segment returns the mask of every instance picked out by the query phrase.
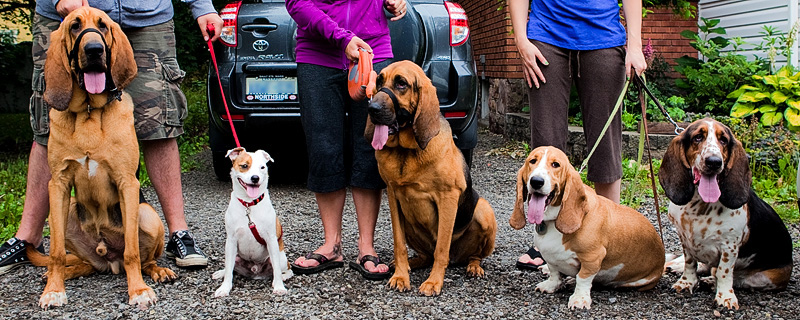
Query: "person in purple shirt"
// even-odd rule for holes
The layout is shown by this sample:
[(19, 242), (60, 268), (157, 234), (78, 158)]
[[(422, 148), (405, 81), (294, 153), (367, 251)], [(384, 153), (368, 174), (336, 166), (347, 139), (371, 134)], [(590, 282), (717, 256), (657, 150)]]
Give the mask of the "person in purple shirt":
[(295, 260), (292, 266), (294, 273), (309, 274), (344, 265), (341, 245), (342, 219), (347, 190), (350, 186), (358, 223), (358, 258), (349, 264), (367, 279), (382, 280), (391, 276), (388, 265), (379, 259), (373, 245), (375, 227), (385, 184), (380, 177), (373, 149), (363, 137), (367, 116), (367, 101), (352, 101), (347, 88), (347, 75), (349, 63), (358, 59), (360, 49), (373, 53), (373, 67), (376, 72), (388, 65), (393, 57), (388, 25), (384, 9), (393, 15), (392, 21), (400, 19), (406, 14), (406, 0), (286, 0), (287, 11), (297, 23), (296, 56), (299, 100), (301, 107), (301, 120), (306, 139), (309, 158), (308, 189), (314, 192), (323, 226), (324, 242), (321, 247)]
[[(626, 28), (621, 24), (618, 0), (508, 0), (516, 46), (522, 59), (524, 77), (529, 88), (528, 92), (530, 109), (531, 149), (549, 144), (565, 151), (568, 133), (567, 119), (571, 87), (575, 85), (579, 97), (587, 146), (594, 145), (607, 121), (626, 82), (634, 70), (640, 75), (647, 66), (642, 50), (641, 32), (642, 16), (642, 0), (622, 0), (622, 8), (625, 16)], [(593, 182), (597, 193), (619, 203), (622, 171), (621, 166), (621, 135), (622, 127), (619, 113), (617, 113), (588, 165), (587, 179)], [(533, 247), (518, 259), (517, 267), (521, 269), (534, 269), (545, 263), (538, 251)]]

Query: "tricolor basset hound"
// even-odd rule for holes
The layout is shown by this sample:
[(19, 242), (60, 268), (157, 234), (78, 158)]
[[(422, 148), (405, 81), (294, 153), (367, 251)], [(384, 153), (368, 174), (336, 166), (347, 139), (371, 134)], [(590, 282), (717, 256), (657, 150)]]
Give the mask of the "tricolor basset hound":
[[(550, 277), (536, 286), (537, 291), (553, 293), (562, 285), (562, 276), (576, 276), (576, 288), (568, 303), (570, 308), (590, 308), (591, 302), (590, 291), (593, 283), (614, 287), (634, 288), (645, 291), (656, 286), (663, 273), (664, 247), (653, 225), (641, 213), (596, 194), (594, 190), (584, 184), (564, 153), (555, 147), (539, 147), (532, 151), (519, 171), (517, 178), (516, 202), (510, 221), (511, 226), (516, 229), (524, 228), (526, 221), (537, 226), (533, 241), (549, 265)], [(523, 211), (525, 202), (529, 203), (527, 215)]]
[(768, 290), (781, 290), (787, 287), (792, 267), (792, 240), (785, 226), (775, 211), (755, 194), (751, 187), (751, 174), (746, 155), (741, 143), (734, 137), (730, 129), (718, 121), (707, 118), (693, 122), (683, 133), (673, 139), (664, 157), (659, 174), (660, 182), (671, 202), (669, 206), (669, 218), (676, 227), (683, 247), (685, 263), (683, 275), (672, 287), (677, 291), (687, 290), (691, 293), (698, 283), (697, 271), (698, 261), (717, 269), (713, 272), (716, 283), (716, 303), (729, 309), (740, 307), (732, 287)]

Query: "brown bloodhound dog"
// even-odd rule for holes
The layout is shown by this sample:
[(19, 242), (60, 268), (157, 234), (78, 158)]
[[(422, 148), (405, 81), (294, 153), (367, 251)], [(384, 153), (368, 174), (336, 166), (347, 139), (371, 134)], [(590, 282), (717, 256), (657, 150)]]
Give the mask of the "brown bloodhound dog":
[[(139, 148), (134, 128), (133, 105), (130, 96), (120, 91), (136, 77), (137, 68), (130, 43), (117, 24), (101, 10), (84, 6), (70, 13), (52, 34), (44, 71), (47, 85), (44, 94), (45, 102), (51, 106), (48, 160), (52, 176), (49, 184), (51, 241), (49, 258), (32, 249), (27, 252), (33, 264), (48, 267), (46, 287), (39, 301), (41, 308), (64, 305), (67, 301), (64, 280), (90, 274), (95, 271), (119, 273), (122, 265), (127, 276), (129, 303), (144, 308), (156, 301), (155, 292), (143, 281), (142, 271), (159, 283), (177, 278), (172, 270), (156, 266), (156, 259), (162, 255), (164, 243), (164, 227), (156, 212), (147, 203), (140, 203), (139, 183), (135, 174), (139, 160)], [(74, 197), (69, 197), (74, 187)]]
[[(392, 223), (395, 261), (395, 270), (388, 285), (400, 291), (410, 290), (409, 269), (433, 265), (429, 278), (418, 289), (427, 296), (438, 295), (441, 291), (445, 270), (449, 263), (468, 263), (467, 273), (474, 276), (484, 276), (480, 262), (493, 251), (497, 227), (494, 213), (488, 202), (473, 189), (468, 167), (459, 149), (455, 146), (449, 125), (440, 112), (435, 88), (419, 66), (409, 61), (400, 61), (387, 66), (379, 76), (370, 105), (365, 135), (375, 148), (379, 171), (386, 184)], [(406, 244), (414, 249), (418, 257), (409, 260)]]

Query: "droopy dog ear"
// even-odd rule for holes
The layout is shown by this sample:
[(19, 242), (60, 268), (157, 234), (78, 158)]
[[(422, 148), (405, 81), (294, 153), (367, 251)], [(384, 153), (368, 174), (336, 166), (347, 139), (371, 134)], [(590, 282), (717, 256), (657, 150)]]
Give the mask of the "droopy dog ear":
[(45, 82), (46, 86), (43, 98), (46, 103), (57, 110), (62, 111), (67, 109), (72, 98), (74, 81), (72, 77), (72, 69), (68, 60), (67, 47), (68, 49), (67, 37), (68, 31), (71, 25), (71, 21), (63, 21), (58, 29), (51, 33), (50, 46), (46, 53), (46, 59), (44, 68)]
[(529, 161), (527, 158), (523, 165), (518, 171), (516, 189), (516, 199), (513, 211), (510, 217), (509, 223), (513, 228), (518, 230), (523, 228), (526, 224), (526, 218), (524, 210), (524, 204), (528, 197), (527, 184), (527, 180), (531, 170)]
[(570, 234), (575, 232), (581, 227), (584, 216), (588, 213), (587, 202), (588, 201), (584, 185), (579, 174), (572, 166), (567, 163), (563, 168), (563, 173), (564, 177), (560, 180), (564, 182), (563, 192), (561, 196), (562, 204), (555, 222), (556, 229), (565, 234)]
[(745, 151), (740, 141), (734, 138), (727, 126), (726, 131), (731, 138), (728, 144), (727, 148), (729, 152), (726, 167), (719, 176), (719, 184), (721, 195), (719, 200), (726, 208), (738, 208), (743, 206), (749, 199), (752, 178), (748, 159)]
[(415, 81), (414, 85), (418, 95), (417, 100), (416, 112), (414, 116), (413, 128), (416, 142), (423, 151), (431, 139), (439, 133), (440, 127), (440, 110), (435, 88), (429, 78), (424, 74), (420, 68), (415, 69)]
[(113, 39), (110, 44), (110, 62), (112, 78), (117, 89), (123, 89), (137, 76), (137, 66), (132, 48), (129, 41), (117, 23), (111, 21), (106, 23), (108, 24)]
[(669, 199), (676, 205), (684, 205), (688, 203), (694, 195), (695, 187), (690, 166), (686, 157), (684, 146), (684, 139), (689, 139), (689, 128), (678, 136), (673, 138), (663, 158), (659, 173), (659, 181)]

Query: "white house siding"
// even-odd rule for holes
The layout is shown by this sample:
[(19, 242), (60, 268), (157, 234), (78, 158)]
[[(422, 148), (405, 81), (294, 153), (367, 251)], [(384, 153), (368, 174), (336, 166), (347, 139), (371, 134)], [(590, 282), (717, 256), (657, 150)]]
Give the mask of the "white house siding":
[[(763, 25), (770, 25), (783, 32), (788, 32), (793, 24), (798, 18), (798, 0), (700, 0), (698, 4), (698, 16), (709, 19), (721, 19), (719, 26), (726, 29), (728, 38), (740, 37), (747, 43), (739, 48), (745, 56), (751, 57), (755, 55), (766, 58), (766, 53), (752, 50), (753, 47), (763, 41)], [(794, 42), (792, 57), (792, 65), (798, 66), (798, 50), (797, 41)], [(776, 61), (783, 65), (786, 61), (784, 57), (778, 57)], [(729, 46), (726, 50), (732, 50)]]

